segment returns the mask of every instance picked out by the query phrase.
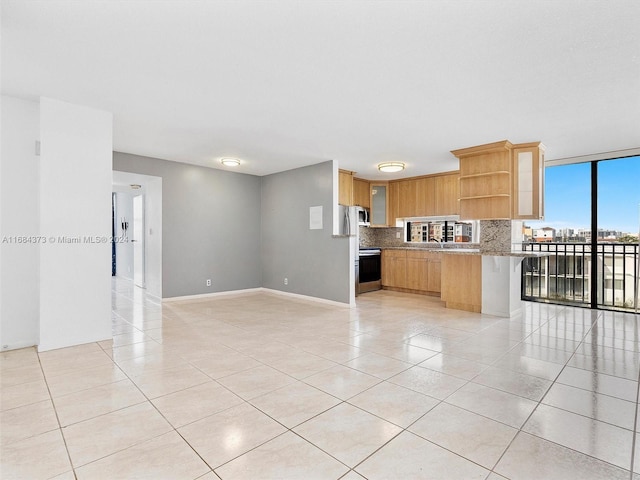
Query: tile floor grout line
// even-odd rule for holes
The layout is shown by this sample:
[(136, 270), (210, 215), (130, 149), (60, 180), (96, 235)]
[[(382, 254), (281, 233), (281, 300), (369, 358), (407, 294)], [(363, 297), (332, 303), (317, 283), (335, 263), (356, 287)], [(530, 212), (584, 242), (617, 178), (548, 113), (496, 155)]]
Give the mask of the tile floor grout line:
[(40, 354), (37, 350), (36, 346), (36, 354), (38, 359), (38, 363), (40, 367), (47, 390), (52, 407), (58, 424), (58, 428), (65, 447), (66, 452), (68, 461), (75, 479), (78, 479), (75, 471), (75, 467), (70, 455), (69, 449), (67, 444), (67, 440), (64, 434), (63, 430), (55, 403), (51, 393), (47, 378), (42, 365)]
[[(147, 401), (139, 403), (147, 403), (159, 414), (172, 430), (174, 432), (180, 437), (214, 474), (215, 474), (214, 470), (204, 458), (200, 454), (182, 435), (178, 430), (165, 416), (152, 401), (142, 390), (138, 384), (134, 382), (127, 372), (126, 372), (114, 361), (114, 363), (117, 367), (136, 388)], [(128, 449), (164, 435), (171, 432), (165, 432), (129, 446), (122, 450), (117, 451), (88, 463), (89, 464)], [(185, 390), (193, 387), (188, 387), (179, 391)], [(170, 392), (174, 394), (178, 392)], [(201, 385), (199, 384), (194, 386)]]
[[(307, 384), (301, 380), (298, 380), (282, 371), (282, 373), (289, 376), (294, 379), (294, 382), (298, 381), (312, 388), (314, 388), (339, 400), (341, 402), (317, 414), (292, 428), (290, 428), (280, 422), (250, 402), (261, 395), (249, 399), (245, 399), (234, 392), (227, 387), (208, 375), (198, 367), (191, 364), (187, 359), (187, 363), (209, 377), (214, 382), (240, 399), (244, 403), (233, 406), (206, 416), (194, 421), (181, 426), (181, 428), (211, 417), (236, 407), (243, 404), (248, 404), (287, 430), (275, 436), (223, 463), (214, 468), (210, 465), (178, 430), (158, 409), (152, 401), (153, 400), (148, 399), (142, 390), (136, 385), (136, 386), (149, 402), (183, 440), (210, 469), (214, 474), (220, 478), (215, 470), (258, 448), (271, 441), (289, 432), (293, 433), (315, 447), (344, 465), (350, 469), (350, 467), (335, 457), (318, 446), (312, 443), (308, 440), (297, 433), (293, 429), (306, 422), (342, 404), (347, 402), (339, 398), (312, 385)], [(282, 388), (285, 388), (290, 385), (285, 385), (272, 391), (264, 393), (266, 395)], [(193, 387), (188, 387), (178, 391), (183, 391)], [(127, 372), (122, 372), (128, 377)], [(169, 395), (176, 392), (172, 392), (165, 395)], [(269, 366), (267, 364), (262, 365)], [(133, 380), (129, 379), (134, 383)]]
[[(522, 429), (529, 421), (534, 414), (536, 412), (551, 389), (556, 383), (558, 379), (569, 363), (582, 343), (583, 341), (579, 342), (574, 351), (565, 363), (562, 368), (551, 383), (534, 408), (517, 430), (518, 430), (516, 434), (509, 443), (505, 449), (491, 469), (491, 471), (499, 474), (499, 472), (495, 472), (495, 468), (496, 468), (515, 440), (518, 437), (522, 434), (527, 434), (532, 435), (547, 441), (551, 441), (544, 438), (526, 431)], [(566, 446), (552, 442), (574, 451), (577, 451), (567, 446)], [(590, 455), (584, 454), (593, 458), (597, 458)], [(557, 316), (553, 318), (557, 318)]]
[[(558, 379), (573, 357), (582, 344), (584, 344), (584, 340), (593, 326), (597, 322), (597, 318), (596, 318), (589, 329), (585, 333), (581, 340), (576, 347), (574, 351), (552, 383), (529, 416), (518, 430), (517, 434), (514, 437), (494, 466), (490, 471), (500, 474), (499, 472), (495, 472), (495, 468), (499, 463), (518, 436), (522, 434), (526, 434), (534, 436), (543, 440), (568, 449), (602, 462), (604, 462), (616, 468), (624, 469), (618, 465), (572, 448), (547, 439), (526, 431), (521, 430), (542, 403), (549, 391), (556, 383)], [(630, 480), (633, 480), (633, 446), (632, 448), (632, 464), (630, 470)], [(599, 421), (599, 420), (584, 416), (567, 410), (561, 409), (568, 412), (588, 418), (594, 421)], [(637, 393), (640, 396), (640, 372)], [(638, 405), (638, 396), (637, 396), (636, 405)], [(636, 420), (637, 418), (637, 407), (636, 409)], [(635, 442), (635, 432), (633, 440)]]
[[(87, 421), (92, 420), (96, 418), (103, 417), (112, 413), (121, 411), (131, 407), (149, 403), (154, 409), (155, 406), (134, 381), (130, 378), (128, 374), (121, 369), (114, 359), (111, 359), (114, 365), (119, 369), (141, 394), (146, 399), (140, 402), (92, 417), (67, 426), (75, 425)], [(171, 432), (168, 431), (134, 443), (124, 448), (115, 451), (86, 463), (77, 467), (80, 468), (91, 464), (116, 454), (127, 450), (132, 447), (137, 446), (164, 435)], [(159, 412), (160, 414), (170, 427), (175, 430), (172, 424)], [(104, 350), (102, 346), (98, 344), (99, 347)], [(74, 467), (74, 476), (75, 472), (76, 467)]]
[(637, 433), (638, 419), (638, 412), (640, 396), (640, 370), (638, 376), (636, 394), (636, 405), (635, 412), (634, 425), (631, 450), (631, 461), (629, 471), (630, 469), (630, 480), (633, 480), (634, 476), (635, 458), (635, 450)]
[[(301, 424), (314, 418), (324, 413), (329, 410), (345, 403), (351, 405), (356, 408), (363, 411), (370, 415), (377, 417), (384, 421), (389, 422), (389, 421), (370, 412), (353, 404), (349, 403), (350, 400), (359, 395), (375, 387), (386, 383), (390, 385), (397, 385), (388, 380), (394, 377), (415, 367), (419, 367), (431, 370), (426, 367), (422, 367), (421, 365), (424, 361), (416, 363), (409, 363), (406, 369), (401, 372), (398, 372), (388, 378), (381, 378), (374, 375), (372, 377), (376, 378), (380, 381), (375, 384), (360, 392), (346, 400), (343, 400), (323, 390), (316, 387), (305, 382), (304, 380), (311, 376), (312, 376), (323, 371), (316, 372), (302, 379), (298, 379), (298, 378), (288, 374), (285, 372), (281, 372), (285, 375), (291, 377), (293, 382), (300, 382), (300, 384), (308, 385), (313, 388), (329, 395), (337, 399), (339, 403), (322, 412), (318, 413), (316, 416), (306, 420), (303, 422)], [(551, 382), (549, 386), (545, 392), (537, 403), (534, 409), (529, 416), (525, 422), (521, 425), (516, 434), (505, 450), (502, 454), (500, 458), (494, 467), (495, 468), (502, 458), (511, 447), (513, 442), (521, 433), (525, 434), (522, 428), (529, 420), (531, 416), (542, 403), (544, 399), (548, 394), (550, 389), (557, 384), (559, 384), (558, 379), (565, 370), (569, 362), (574, 358), (578, 351), (578, 349), (584, 345), (587, 333), (586, 332), (581, 341), (577, 342), (577, 345), (567, 360), (563, 363), (561, 368), (555, 378)], [(398, 435), (402, 435), (403, 432), (407, 432), (417, 436), (423, 438), (416, 434), (408, 431), (410, 427), (421, 418), (428, 414), (432, 409), (437, 407), (444, 403), (449, 404), (444, 400), (434, 399), (439, 401), (427, 412), (423, 413), (420, 417), (407, 427), (403, 427), (399, 425), (396, 426), (399, 428), (399, 433), (377, 449), (374, 453), (371, 454), (359, 463), (358, 465), (365, 461), (395, 439)], [(231, 390), (223, 385), (217, 380), (215, 378), (211, 377), (204, 372), (199, 370), (209, 378), (210, 378), (213, 383), (218, 385), (232, 393), (236, 397), (245, 404), (251, 405), (254, 409), (255, 408), (267, 417), (271, 419), (275, 422), (282, 425), (282, 424), (255, 406), (252, 402), (256, 397), (249, 400), (245, 400), (241, 397), (236, 394)], [(506, 351), (496, 358), (489, 366), (494, 366), (496, 369), (499, 362), (504, 359), (516, 349), (519, 345), (523, 345), (525, 339), (530, 337), (535, 333), (531, 332)], [(263, 361), (251, 356), (246, 354), (245, 352), (233, 349), (233, 347), (227, 347), (234, 350), (243, 355), (254, 359), (261, 364), (280, 372), (280, 369), (274, 367), (269, 363), (267, 363), (268, 359)], [(494, 326), (502, 328), (503, 326), (502, 324), (498, 324), (498, 322), (494, 322), (493, 324), (487, 326), (482, 329), (472, 333), (472, 335), (468, 338), (472, 340), (474, 335), (479, 335), (483, 332), (488, 331)], [(460, 389), (469, 384), (472, 383), (473, 379), (477, 378), (481, 373), (475, 374), (471, 379), (465, 378), (460, 380), (466, 381), (460, 387), (449, 394), (446, 398), (448, 398)], [(253, 328), (253, 323), (251, 328), (244, 328), (243, 331), (250, 335), (255, 336), (260, 335), (260, 332)], [(329, 360), (330, 361), (343, 366), (364, 374), (372, 376), (371, 374), (362, 371), (350, 366), (343, 364), (345, 363), (336, 362)], [(175, 392), (171, 392), (157, 397), (158, 398), (176, 393), (187, 390), (196, 386), (187, 386), (189, 387), (182, 388)], [(560, 444), (544, 439), (546, 441), (562, 447), (575, 452), (585, 455), (584, 453), (575, 450)], [(455, 455), (467, 461), (478, 464), (475, 462), (462, 455), (452, 451), (445, 448), (445, 450), (450, 451)], [(286, 430), (282, 433), (273, 438), (277, 438), (282, 435), (289, 431), (297, 435), (296, 432), (293, 432), (293, 428), (297, 428), (297, 426), (289, 428), (283, 425)], [(287, 343), (283, 342), (285, 341), (273, 340), (283, 344), (294, 348), (295, 341), (293, 340)], [(357, 473), (355, 470), (356, 467), (350, 467), (346, 464), (347, 472), (343, 475), (347, 475), (351, 472)], [(375, 353), (379, 355), (394, 359), (394, 357), (387, 357), (386, 355), (375, 352), (369, 350), (363, 349), (366, 353), (362, 354), (365, 355), (371, 353)], [(425, 395), (425, 394), (398, 384), (398, 388), (405, 388), (410, 391), (416, 392), (416, 393), (421, 395)], [(269, 392), (260, 395), (260, 396), (267, 395), (282, 388), (286, 388), (288, 386), (283, 384), (283, 386)], [(158, 410), (154, 403), (142, 392), (142, 394), (151, 405)], [(600, 462), (606, 463), (610, 465), (614, 465), (608, 462), (601, 460), (596, 457), (592, 457), (591, 455), (586, 455)], [(314, 353), (299, 349), (300, 350), (310, 355), (316, 356), (319, 358), (324, 358), (326, 357), (321, 357)], [(524, 375), (529, 375), (512, 369), (508, 368), (504, 371), (512, 371)], [(273, 439), (268, 440), (260, 445), (248, 451), (250, 451), (259, 448)], [(205, 463), (210, 469), (214, 476), (219, 477), (217, 473), (205, 462)], [(126, 378), (130, 380), (141, 391), (139, 387), (132, 381), (130, 376), (125, 372), (124, 373)], [(319, 449), (320, 448), (308, 440), (301, 437), (306, 442), (310, 444)], [(118, 365), (114, 359), (110, 358), (111, 362), (115, 365), (122, 370), (122, 368)], [(444, 448), (439, 445), (433, 441), (426, 439), (424, 440), (428, 442), (439, 446), (437, 447)], [(239, 323), (233, 324), (228, 322), (229, 325), (234, 326), (234, 328), (242, 328), (237, 326), (241, 324)], [(185, 360), (187, 364), (191, 365), (195, 369), (200, 370), (189, 361)], [(435, 350), (433, 357), (439, 354), (444, 355), (443, 351), (436, 352)], [(439, 373), (443, 375), (451, 375), (448, 373), (442, 372), (438, 372), (436, 369), (432, 371)], [(172, 429), (178, 433), (177, 430), (171, 423), (167, 421)], [(189, 313), (196, 315), (201, 315), (195, 310), (193, 310)], [(638, 390), (636, 390), (636, 406), (638, 406)], [(339, 339), (328, 339), (332, 342), (336, 342), (340, 343)], [(581, 324), (578, 321), (574, 326), (573, 330), (575, 333), (575, 328)], [(504, 325), (506, 333), (510, 331), (506, 324)], [(547, 325), (550, 321), (548, 318), (542, 325)], [(102, 345), (98, 344), (100, 348), (104, 351), (105, 347)], [(249, 452), (244, 452), (244, 453), (234, 458), (234, 460), (239, 457)], [(304, 313), (293, 312), (296, 315), (303, 315)], [(51, 397), (51, 393), (49, 390), (49, 397), (53, 403), (53, 398)], [(542, 327), (539, 325), (535, 331), (539, 331)], [(332, 458), (336, 458), (326, 452), (325, 453)], [(166, 420), (165, 416), (160, 412), (159, 412), (162, 417)], [(634, 434), (637, 427), (637, 425), (634, 425)], [(490, 471), (494, 471), (486, 467), (482, 467)], [(157, 343), (159, 343), (158, 340), (151, 338), (153, 340)], [(556, 312), (555, 316), (556, 318), (560, 315)], [(403, 342), (404, 345), (410, 345), (409, 343)], [(640, 390), (640, 381), (637, 386)], [(189, 312), (188, 312), (183, 315), (188, 316)], [(413, 345), (411, 345), (417, 348), (423, 348)], [(636, 416), (638, 416), (638, 412), (636, 408)], [(543, 378), (547, 381), (547, 378), (541, 377), (536, 378)], [(487, 386), (486, 388), (495, 388), (493, 387)], [(188, 442), (182, 437), (184, 441), (188, 444)], [(39, 365), (42, 371), (42, 364)], [(461, 378), (454, 375), (452, 377)], [(556, 333), (562, 334), (562, 331)], [(330, 369), (332, 367), (328, 367), (326, 370)], [(561, 330), (561, 326), (560, 329), (556, 328), (556, 330)], [(509, 392), (509, 394), (514, 395), (513, 393)], [(348, 362), (353, 360), (353, 359), (346, 361)], [(434, 397), (430, 397), (427, 394), (427, 397), (432, 398)], [(349, 342), (344, 344), (349, 345)], [(616, 466), (617, 469), (621, 467)], [(418, 335), (417, 333), (412, 336)], [(569, 330), (571, 327), (569, 324)], [(181, 355), (180, 358), (184, 358)], [(632, 470), (631, 472), (632, 476), (633, 474)], [(249, 317), (247, 315), (247, 320)], [(470, 361), (472, 360), (464, 359)], [(500, 330), (499, 334), (500, 333), (502, 335)], [(323, 452), (325, 451), (320, 449)], [(191, 329), (192, 327), (188, 327)], [(197, 327), (193, 327), (195, 329)], [(495, 389), (499, 391), (499, 389)], [(339, 462), (343, 464), (343, 462)], [(54, 407), (55, 409), (55, 402)], [(394, 423), (390, 422), (392, 424)], [(75, 470), (74, 473), (75, 476)]]

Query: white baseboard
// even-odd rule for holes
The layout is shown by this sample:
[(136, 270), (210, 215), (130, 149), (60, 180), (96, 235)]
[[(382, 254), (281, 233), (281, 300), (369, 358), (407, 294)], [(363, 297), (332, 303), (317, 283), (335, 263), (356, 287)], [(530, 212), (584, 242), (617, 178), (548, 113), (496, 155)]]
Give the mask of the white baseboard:
[(264, 290), (261, 286), (257, 288), (245, 289), (229, 291), (207, 293), (205, 294), (200, 294), (183, 296), (162, 298), (162, 303), (166, 303), (186, 301), (191, 301), (204, 300), (222, 296), (236, 295), (240, 295), (260, 292)]
[(353, 306), (348, 303), (339, 302), (312, 296), (305, 295), (282, 291), (273, 289), (263, 288), (262, 290), (266, 293), (282, 296), (292, 297), (297, 299), (319, 303), (346, 308), (350, 308)]
[(0, 351), (5, 352), (3, 351), (8, 351), (21, 349), (31, 347), (36, 347), (37, 345), (38, 344), (31, 342), (33, 341), (25, 341), (23, 342), (17, 342), (15, 343), (2, 345)]
[(258, 293), (263, 293), (294, 298), (300, 300), (315, 302), (335, 306), (351, 308), (355, 306), (348, 303), (344, 303), (316, 297), (277, 290), (261, 287), (255, 288), (202, 294), (174, 297), (163, 298), (162, 303), (184, 302), (205, 300), (223, 296), (242, 295)]

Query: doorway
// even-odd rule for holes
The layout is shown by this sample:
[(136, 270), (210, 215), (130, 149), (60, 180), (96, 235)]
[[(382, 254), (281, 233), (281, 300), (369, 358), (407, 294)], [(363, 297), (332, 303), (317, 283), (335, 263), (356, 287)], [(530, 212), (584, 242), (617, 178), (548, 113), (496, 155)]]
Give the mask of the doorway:
[(157, 299), (162, 299), (162, 177), (113, 171), (113, 189), (115, 200), (115, 252), (116, 278), (124, 279), (130, 282), (131, 287), (142, 288), (145, 296), (151, 296)]

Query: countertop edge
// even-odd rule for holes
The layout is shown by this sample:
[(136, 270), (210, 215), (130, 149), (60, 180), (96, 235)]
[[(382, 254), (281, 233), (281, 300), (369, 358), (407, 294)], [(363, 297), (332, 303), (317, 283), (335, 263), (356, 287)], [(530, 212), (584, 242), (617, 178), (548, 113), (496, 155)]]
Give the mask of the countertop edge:
[(509, 252), (499, 251), (482, 251), (478, 249), (469, 250), (471, 249), (449, 248), (441, 248), (401, 247), (378, 247), (382, 250), (397, 250), (420, 251), (443, 254), (464, 255), (500, 256), (525, 258), (530, 257), (544, 257), (552, 254), (549, 252), (541, 252), (513, 251)]

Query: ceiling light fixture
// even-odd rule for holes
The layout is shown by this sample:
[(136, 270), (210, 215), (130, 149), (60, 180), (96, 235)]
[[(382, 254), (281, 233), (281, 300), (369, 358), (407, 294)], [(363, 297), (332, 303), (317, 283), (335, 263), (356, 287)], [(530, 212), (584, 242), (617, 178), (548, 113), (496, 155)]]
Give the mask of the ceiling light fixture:
[(223, 158), (220, 160), (223, 165), (231, 167), (235, 167), (240, 165), (240, 160), (239, 160), (235, 158)]
[(405, 166), (405, 164), (401, 162), (385, 162), (378, 164), (378, 170), (385, 173), (393, 173), (398, 172), (404, 170)]

